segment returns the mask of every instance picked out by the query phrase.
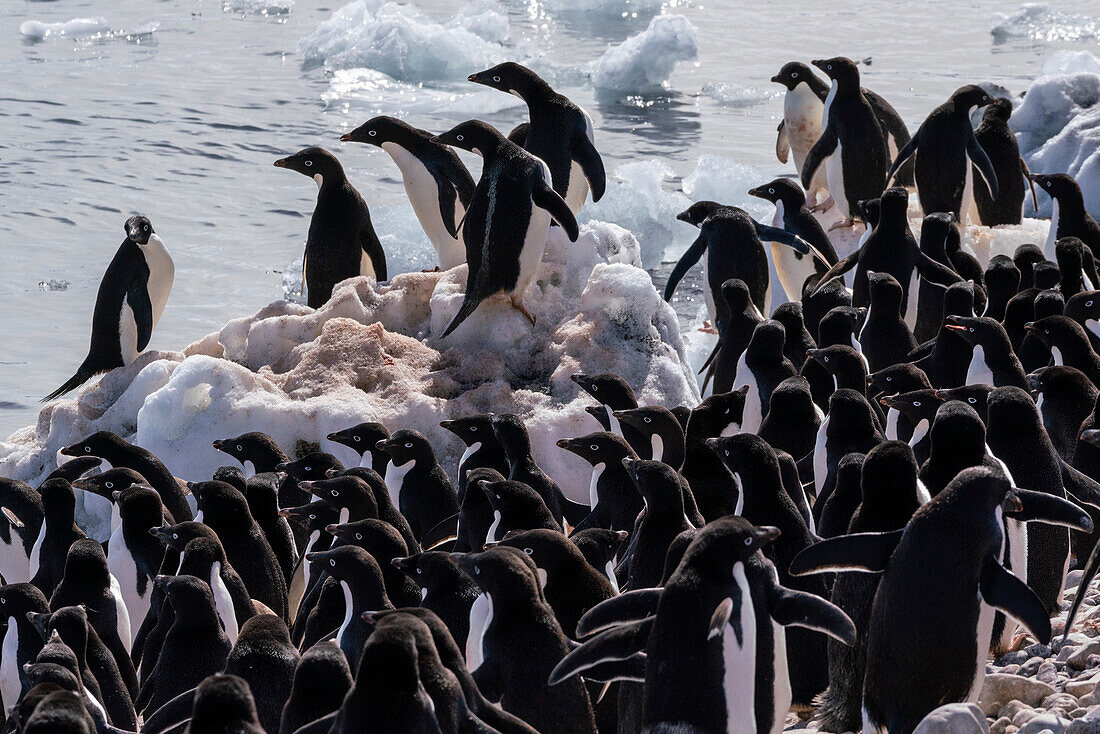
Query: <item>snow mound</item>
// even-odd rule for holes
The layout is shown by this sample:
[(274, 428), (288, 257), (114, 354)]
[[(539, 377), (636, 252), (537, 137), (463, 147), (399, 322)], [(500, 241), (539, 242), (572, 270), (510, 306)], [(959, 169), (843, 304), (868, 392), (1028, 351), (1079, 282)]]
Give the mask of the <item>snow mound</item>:
[[(1016, 132), (1022, 153), (1033, 173), (1068, 173), (1076, 179), (1084, 192), (1086, 208), (1094, 214), (1100, 214), (1100, 59), (1088, 52), (1060, 52), (1051, 56), (1043, 66), (1041, 74), (1030, 86), (1021, 104), (1009, 120)], [(1050, 200), (1044, 197), (1040, 201), (1040, 215), (1050, 216)]]
[(1006, 16), (999, 14), (995, 16), (991, 32), (995, 42), (1004, 42), (1023, 39), (1047, 42), (1093, 42), (1100, 39), (1100, 18), (1062, 11), (1046, 3), (1024, 3), (1016, 12)]
[(28, 39), (38, 41), (56, 37), (86, 38), (105, 35), (111, 30), (108, 21), (102, 17), (88, 17), (86, 18), (77, 18), (64, 22), (49, 23), (31, 19), (20, 24), (20, 34)]
[(294, 0), (223, 0), (222, 7), (223, 12), (244, 15), (257, 15), (271, 17), (285, 16), (289, 14), (294, 4)]
[(641, 249), (632, 234), (612, 224), (591, 221), (581, 227), (581, 238), (570, 244), (559, 228), (552, 228), (546, 253), (524, 301), (538, 319), (534, 327), (500, 298), (486, 302), (446, 340), (436, 338), (461, 302), (466, 266), (443, 272), (410, 272), (379, 285), (360, 277), (339, 283), (327, 305), (317, 310), (281, 300), (248, 317), (237, 319), (178, 353), (151, 352), (85, 386), (76, 396), (46, 405), (36, 423), (0, 443), (0, 474), (35, 482), (55, 467), (59, 449), (95, 431), (112, 430), (157, 454), (182, 479), (204, 479), (229, 459), (212, 448), (212, 440), (255, 429), (267, 432), (291, 455), (304, 444), (316, 444), (350, 462), (349, 451), (324, 439), (328, 433), (365, 420), (379, 420), (392, 429), (416, 428), (430, 437), (446, 470), (455, 472), (462, 443), (438, 426), (440, 420), (488, 410), (519, 413), (530, 429), (536, 458), (572, 498), (586, 499), (589, 479), (586, 464), (554, 445), (557, 439), (598, 429), (583, 407), (592, 403), (568, 377), (575, 372), (616, 372), (634, 387), (642, 404), (694, 405), (700, 397), (687, 361), (676, 315), (657, 293), (648, 274), (637, 267)]
[(500, 42), (483, 37), (480, 33), (499, 38), (501, 24), (507, 24), (507, 18), (491, 10), (481, 10), (469, 18), (462, 8), (448, 21), (443, 24), (413, 5), (373, 0), (356, 0), (337, 10), (311, 34), (298, 42), (298, 53), (305, 68), (324, 65), (327, 69), (369, 68), (398, 80), (420, 82), (463, 79), (474, 70), (481, 69), (503, 60), (507, 53)]
[(698, 34), (694, 25), (683, 15), (661, 15), (653, 18), (645, 30), (628, 38), (618, 45), (610, 47), (596, 63), (592, 81), (597, 89), (607, 92), (630, 92), (645, 91), (663, 87), (680, 61), (693, 60), (698, 56)]

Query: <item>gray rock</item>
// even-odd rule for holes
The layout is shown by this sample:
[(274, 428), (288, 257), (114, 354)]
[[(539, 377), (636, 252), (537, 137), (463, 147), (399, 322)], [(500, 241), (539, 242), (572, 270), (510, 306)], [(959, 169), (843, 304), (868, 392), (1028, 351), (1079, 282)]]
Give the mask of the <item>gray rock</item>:
[(1048, 731), (1052, 734), (1062, 734), (1070, 722), (1052, 713), (1045, 713), (1035, 717), (1019, 729), (1019, 734), (1038, 734), (1041, 732)]
[(1005, 716), (1000, 717), (989, 726), (990, 734), (1004, 734), (1005, 730), (1011, 723), (1011, 719)]
[(986, 676), (978, 703), (984, 715), (990, 716), (1000, 711), (1005, 704), (1015, 699), (1029, 706), (1038, 706), (1045, 697), (1057, 693), (1053, 687), (1043, 682), (1016, 675), (996, 674)]
[(1057, 669), (1054, 663), (1045, 660), (1039, 667), (1035, 677), (1038, 680), (1053, 686), (1057, 684), (1058, 678)]
[(956, 703), (942, 706), (929, 713), (917, 726), (912, 734), (989, 734), (990, 730), (985, 718), (978, 706), (972, 704)]
[(1089, 656), (1100, 653), (1100, 641), (1095, 640), (1079, 647), (1066, 661), (1068, 667), (1072, 669), (1081, 670), (1088, 667), (1088, 660)]
[(1025, 651), (1021, 650), (1017, 650), (1005, 654), (995, 661), (995, 664), (1002, 667), (1008, 665), (1021, 665), (1027, 661), (1029, 657)]
[(1100, 734), (1100, 720), (1091, 720), (1083, 718), (1078, 718), (1070, 723), (1065, 730), (1065, 734)]
[(1036, 656), (1044, 658), (1050, 657), (1053, 655), (1053, 651), (1050, 645), (1045, 645), (1040, 643), (1036, 643), (1025, 647), (1022, 649), (1029, 654), (1027, 655), (1034, 657)]
[(1045, 661), (1043, 658), (1035, 656), (1030, 658), (1025, 662), (1019, 666), (1019, 675), (1029, 677), (1034, 677), (1037, 673), (1040, 667)]
[(1065, 692), (1079, 698), (1094, 691), (1096, 686), (1096, 681), (1094, 677), (1090, 676), (1089, 677), (1077, 680), (1070, 681), (1065, 684)]

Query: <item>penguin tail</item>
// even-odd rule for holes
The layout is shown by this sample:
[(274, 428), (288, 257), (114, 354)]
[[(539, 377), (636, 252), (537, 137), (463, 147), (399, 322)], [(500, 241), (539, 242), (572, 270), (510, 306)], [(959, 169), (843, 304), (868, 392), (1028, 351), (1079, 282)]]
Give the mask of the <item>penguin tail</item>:
[(441, 339), (445, 338), (451, 333), (467, 318), (474, 312), (481, 301), (471, 298), (468, 293), (459, 310), (446, 329), (441, 335)]
[(74, 375), (53, 392), (41, 399), (41, 402), (49, 402), (79, 387), (98, 372), (87, 366), (87, 362), (84, 362)]

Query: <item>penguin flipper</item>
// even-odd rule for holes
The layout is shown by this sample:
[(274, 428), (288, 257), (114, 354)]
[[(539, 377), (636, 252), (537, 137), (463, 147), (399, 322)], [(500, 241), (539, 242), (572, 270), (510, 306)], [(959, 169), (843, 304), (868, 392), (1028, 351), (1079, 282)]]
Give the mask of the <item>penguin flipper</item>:
[[(1050, 619), (1043, 604), (1033, 591), (1022, 581), (1001, 566), (994, 558), (990, 557), (986, 560), (979, 585), (980, 595), (985, 602), (1018, 620), (1042, 644), (1049, 643), (1051, 636)], [(1069, 629), (1071, 618), (1067, 622), (1066, 629)]]
[(769, 599), (769, 613), (774, 621), (783, 626), (796, 626), (820, 632), (836, 639), (846, 645), (851, 646), (856, 642), (857, 633), (854, 624), (847, 614), (830, 602), (813, 594), (785, 588), (781, 586), (774, 586)]
[(953, 270), (936, 261), (926, 254), (921, 252), (918, 257), (916, 266), (920, 275), (931, 282), (941, 285), (948, 286), (954, 283), (963, 282), (963, 279)]
[(616, 681), (636, 682), (640, 683), (645, 681), (645, 669), (647, 658), (645, 652), (638, 652), (624, 659), (618, 660), (609, 660), (602, 663), (598, 663), (586, 669), (583, 676), (585, 680), (602, 683), (608, 683)]
[(458, 197), (455, 189), (450, 181), (442, 178), (436, 178), (438, 193), (438, 201), (442, 223), (450, 236), (454, 238), (458, 236), (460, 222), (455, 222), (456, 201)]
[(608, 662), (625, 660), (638, 653), (644, 651), (655, 617), (648, 617), (641, 620), (612, 628), (601, 633), (567, 654), (555, 667), (548, 679), (549, 685), (554, 685), (597, 665)]
[(629, 591), (606, 600), (588, 610), (578, 621), (576, 632), (577, 637), (586, 637), (606, 630), (616, 626), (645, 619), (655, 614), (661, 594), (661, 588), (656, 587)]
[(977, 139), (972, 129), (967, 144), (967, 155), (978, 170), (983, 178), (992, 198), (996, 200), (999, 190), (999, 186), (996, 173), (986, 152)]
[(589, 185), (593, 202), (598, 202), (606, 191), (606, 175), (602, 158), (592, 142), (588, 137), (585, 131), (581, 131), (581, 133), (575, 136), (571, 147), (572, 157), (580, 166)]
[(137, 330), (137, 353), (143, 352), (150, 340), (153, 326), (152, 306), (147, 287), (147, 278), (142, 278), (132, 283), (125, 298), (125, 303), (129, 305), (133, 313)]
[(441, 521), (432, 528), (420, 539), (421, 547), (427, 550), (435, 549), (435, 546), (448, 540), (454, 540), (457, 536), (457, 529), (460, 513), (455, 514)]
[(1093, 522), (1087, 512), (1074, 503), (1052, 494), (1016, 488), (1015, 492), (1022, 504), (1022, 509), (1018, 511), (1006, 511), (1005, 515), (1021, 521), (1030, 522), (1042, 522), (1046, 524), (1063, 526), (1086, 533), (1093, 531)]
[(376, 282), (388, 281), (387, 265), (384, 251), (369, 219), (360, 231), (360, 242), (363, 249), (370, 259), (375, 272)]
[(1029, 188), (1032, 195), (1033, 203), (1035, 210), (1038, 211), (1038, 207), (1037, 196), (1034, 182), (1032, 179), (1032, 175), (1026, 161), (1021, 157), (1020, 161), (1021, 169), (1026, 181), (1028, 182)]
[[(765, 225), (753, 220), (757, 235), (762, 241), (776, 242), (790, 247), (801, 254), (809, 254), (812, 250), (817, 251), (810, 244), (793, 233), (786, 230)], [(823, 262), (827, 262), (822, 254), (816, 253)]]
[(1100, 510), (1100, 483), (1071, 466), (1062, 459), (1061, 463), (1062, 467), (1061, 471), (1064, 487), (1067, 493), (1078, 503), (1085, 504)]
[(1063, 641), (1073, 626), (1075, 618), (1097, 572), (1100, 562), (1100, 544), (1096, 544), (1093, 549), (1086, 563), (1072, 603), (1067, 615), (1063, 636)]
[(86, 456), (80, 456), (72, 459), (59, 466), (44, 481), (56, 478), (62, 478), (71, 482), (77, 480), (86, 473), (102, 464), (102, 459), (98, 457)]
[(821, 276), (811, 296), (815, 296), (831, 281), (843, 275), (856, 266), (858, 262), (860, 250), (857, 249), (844, 258), (840, 260)]
[(803, 164), (800, 176), (803, 189), (808, 191), (814, 175), (824, 160), (836, 150), (839, 142), (835, 128), (827, 123), (826, 128), (807, 154)]
[(152, 715), (145, 718), (140, 734), (161, 734), (170, 730), (179, 724), (190, 719), (197, 689), (193, 688), (176, 696), (159, 707)]
[[(665, 301), (670, 301), (677, 285), (690, 268), (696, 264), (707, 250), (708, 240), (707, 235), (701, 232), (695, 241), (684, 253), (674, 267), (668, 278), (663, 296)], [(706, 283), (703, 287), (710, 287)]]
[(911, 137), (898, 153), (893, 162), (888, 172), (885, 187), (889, 187), (891, 181), (898, 170), (905, 162), (905, 161), (915, 153), (918, 147), (918, 142), (920, 134), (919, 128), (917, 133)]
[(459, 310), (441, 336), (441, 339), (445, 338), (452, 332), (467, 318), (476, 310), (482, 299), (475, 295), (471, 295), (471, 283), (467, 284), (467, 292)]
[(879, 573), (885, 571), (889, 561), (905, 529), (900, 529), (895, 531), (876, 533), (860, 533), (834, 537), (809, 546), (801, 551), (791, 562), (789, 571), (792, 576), (799, 576), (817, 573), (848, 571)]
[(934, 338), (919, 345), (905, 356), (903, 361), (913, 363), (923, 359), (930, 355), (936, 346), (936, 339)]
[(781, 121), (777, 127), (777, 135), (775, 151), (777, 159), (783, 163), (787, 163), (789, 158), (790, 146), (789, 137), (785, 125), (785, 121)]
[(575, 217), (563, 198), (547, 185), (535, 185), (532, 190), (532, 200), (533, 204), (549, 212), (552, 217), (566, 233), (571, 242), (575, 242), (579, 236), (579, 227)]
[(294, 734), (328, 734), (331, 730), (339, 711), (335, 711), (330, 713), (323, 717), (307, 724), (295, 730)]

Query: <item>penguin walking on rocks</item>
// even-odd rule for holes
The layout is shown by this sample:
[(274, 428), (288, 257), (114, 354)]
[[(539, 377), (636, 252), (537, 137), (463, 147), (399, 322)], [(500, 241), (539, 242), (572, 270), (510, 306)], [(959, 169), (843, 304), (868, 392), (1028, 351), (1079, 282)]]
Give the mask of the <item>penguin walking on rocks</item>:
[(983, 226), (1012, 225), (1021, 224), (1028, 184), (1031, 184), (1033, 202), (1038, 210), (1034, 186), (1026, 163), (1021, 156), (1017, 140), (1008, 123), (1013, 110), (1012, 102), (1005, 98), (996, 98), (984, 108), (982, 120), (973, 133), (978, 144), (988, 157), (998, 182), (999, 194), (993, 198), (985, 187), (974, 188), (973, 199), (977, 215), (977, 222)]
[(315, 180), (319, 188), (317, 201), (310, 224), (303, 264), (304, 283), (310, 308), (320, 308), (330, 299), (334, 285), (341, 281), (363, 275), (380, 282), (388, 280), (385, 254), (372, 225), (368, 207), (358, 192), (348, 180), (341, 164), (333, 154), (319, 147), (310, 147), (274, 162), (275, 166), (296, 171)]
[(973, 169), (978, 170), (993, 200), (999, 198), (999, 185), (997, 175), (986, 152), (976, 138), (969, 116), (974, 109), (991, 104), (995, 100), (977, 85), (966, 85), (956, 90), (947, 101), (932, 111), (908, 143), (895, 157), (889, 173), (891, 177), (910, 156), (915, 156), (914, 171), (918, 197), (924, 213), (943, 212), (953, 213), (960, 222), (965, 222), (973, 199)]
[(163, 241), (155, 232), (148, 217), (138, 215), (128, 218), (124, 226), (126, 237), (109, 264), (100, 284), (93, 314), (89, 352), (75, 374), (60, 387), (44, 398), (43, 402), (55, 399), (79, 386), (95, 375), (129, 364), (148, 346), (152, 333), (162, 314), (170, 293), (174, 278), (174, 264)]
[(527, 103), (530, 116), (530, 125), (525, 134), (522, 146), (527, 152), (545, 162), (550, 173), (554, 189), (565, 201), (574, 215), (578, 214), (591, 190), (593, 203), (602, 198), (606, 185), (603, 161), (594, 145), (593, 123), (587, 112), (566, 97), (554, 91), (548, 83), (531, 70), (514, 62), (505, 62), (486, 70), (470, 75), (467, 80), (519, 96)]
[(1080, 186), (1071, 176), (1063, 173), (1045, 175), (1032, 175), (1030, 179), (1052, 198), (1051, 225), (1047, 239), (1042, 248), (1043, 255), (1049, 260), (1055, 260), (1054, 246), (1057, 241), (1067, 237), (1077, 237), (1090, 249), (1095, 257), (1100, 257), (1100, 224), (1086, 210)]
[(544, 251), (552, 217), (564, 229), (569, 240), (574, 243), (579, 235), (577, 222), (567, 203), (553, 188), (550, 170), (545, 162), (510, 141), (490, 125), (475, 120), (463, 123), (432, 140), (476, 153), (483, 158), (483, 169), (462, 225), (462, 239), (465, 244), (468, 269), (466, 291), (461, 307), (439, 338), (444, 338), (472, 314), (481, 302), (498, 294), (506, 295), (514, 307), (534, 325), (536, 317), (523, 304), (524, 292), (533, 280)]
[(830, 194), (842, 219), (830, 228), (850, 226), (860, 217), (858, 202), (879, 197), (886, 185), (889, 153), (885, 135), (875, 113), (860, 86), (860, 74), (854, 62), (844, 56), (811, 62), (831, 79), (832, 85), (825, 102), (822, 134), (808, 153), (800, 175), (803, 187), (808, 189), (818, 168), (824, 164)]
[(473, 196), (475, 185), (470, 174), (456, 153), (445, 145), (434, 142), (432, 134), (390, 116), (378, 116), (367, 121), (351, 132), (341, 136), (341, 141), (376, 145), (389, 155), (401, 172), (406, 194), (417, 218), (435, 250), (440, 269), (447, 270), (465, 262), (465, 249), (459, 236), (459, 226)]

